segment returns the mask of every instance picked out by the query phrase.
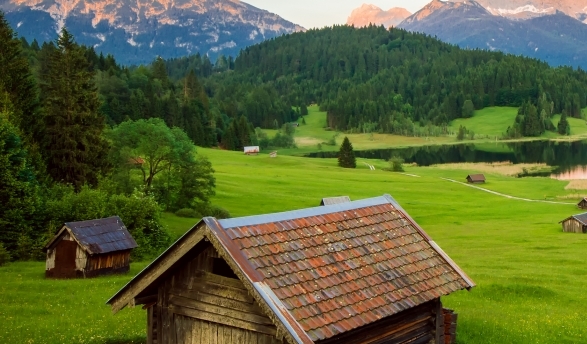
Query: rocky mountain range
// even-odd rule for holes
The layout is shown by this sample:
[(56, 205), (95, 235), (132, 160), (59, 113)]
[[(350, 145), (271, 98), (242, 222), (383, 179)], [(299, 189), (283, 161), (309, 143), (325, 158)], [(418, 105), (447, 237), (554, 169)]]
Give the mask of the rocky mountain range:
[(221, 54), (234, 56), (243, 48), (270, 38), (304, 29), (274, 14), (237, 0), (0, 0), (0, 9), (4, 11), (6, 18), (19, 35), (30, 40), (34, 39), (41, 42), (55, 39), (61, 28), (65, 25), (79, 43), (94, 47), (97, 51), (114, 54), (118, 62), (125, 64), (148, 63), (158, 56), (165, 58), (172, 58), (196, 53), (207, 54), (213, 58)]
[[(570, 1), (533, 1), (542, 5), (542, 7), (529, 5), (532, 1), (471, 0), (463, 1), (447, 1), (434, 0), (418, 12), (403, 21), (399, 26), (410, 31), (421, 32), (435, 36), (446, 42), (456, 44), (463, 48), (496, 50), (518, 55), (522, 55), (543, 60), (555, 66), (564, 65), (587, 68), (587, 26), (581, 21), (582, 15), (577, 11), (581, 6), (561, 6), (565, 11), (546, 12), (552, 2), (572, 4)], [(531, 8), (522, 17), (520, 7), (512, 7), (525, 3), (526, 9)], [(511, 7), (497, 7), (505, 4)], [(490, 11), (486, 6), (492, 6)], [(509, 8), (515, 8), (507, 13)]]
[(395, 27), (412, 14), (409, 11), (403, 8), (395, 7), (385, 11), (379, 7), (371, 4), (363, 4), (362, 6), (354, 10), (348, 18), (347, 21), (347, 25), (353, 25), (356, 27), (362, 27), (370, 24), (383, 25), (386, 27)]
[(527, 19), (549, 15), (556, 14), (557, 11), (562, 12), (571, 17), (587, 23), (587, 0), (478, 0), (477, 2), (489, 11), (490, 13), (512, 19)]

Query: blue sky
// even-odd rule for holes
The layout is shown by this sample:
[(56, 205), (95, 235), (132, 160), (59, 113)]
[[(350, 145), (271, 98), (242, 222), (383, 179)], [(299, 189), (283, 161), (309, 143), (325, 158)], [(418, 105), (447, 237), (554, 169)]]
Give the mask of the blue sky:
[(243, 0), (243, 1), (259, 8), (264, 9), (277, 14), (285, 19), (308, 28), (330, 26), (336, 24), (345, 24), (348, 17), (354, 9), (359, 7), (364, 3), (373, 4), (385, 10), (394, 7), (403, 7), (413, 13), (417, 11), (432, 0), (391, 0), (385, 1), (379, 0), (375, 1), (355, 0), (257, 0)]

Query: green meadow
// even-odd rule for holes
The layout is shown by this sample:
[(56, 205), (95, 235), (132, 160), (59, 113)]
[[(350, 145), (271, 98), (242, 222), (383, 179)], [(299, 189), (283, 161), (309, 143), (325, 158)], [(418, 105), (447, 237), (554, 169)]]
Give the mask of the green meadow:
[[(450, 144), (465, 143), (483, 143), (500, 141), (509, 126), (513, 125), (517, 112), (517, 108), (509, 107), (491, 107), (476, 111), (472, 118), (455, 120), (450, 123), (449, 128), (453, 135), (437, 137), (410, 137), (395, 135), (372, 133), (343, 133), (327, 129), (326, 113), (319, 110), (318, 105), (308, 106), (309, 114), (304, 117), (306, 125), (299, 120), (300, 126), (296, 128), (295, 137), (297, 148), (293, 149), (278, 149), (278, 154), (299, 155), (320, 151), (338, 151), (344, 136), (348, 136), (354, 148), (362, 150)], [(584, 119), (568, 118), (571, 128), (571, 136), (562, 136), (552, 132), (547, 132), (538, 138), (522, 138), (508, 141), (524, 141), (540, 139), (567, 140), (576, 140), (587, 139), (587, 124)], [(475, 133), (475, 139), (460, 141), (456, 140), (456, 134), (461, 125)], [(560, 119), (560, 115), (555, 115), (552, 119), (555, 127)], [(274, 136), (277, 130), (263, 130), (270, 136)], [(336, 145), (328, 145), (333, 137)], [(583, 115), (587, 114), (587, 109), (583, 109)]]
[[(570, 204), (555, 204), (512, 200), (441, 179), (446, 178), (463, 181), (466, 174), (476, 172), (445, 168), (406, 166), (406, 174), (383, 171), (387, 164), (383, 161), (368, 161), (377, 168), (374, 172), (360, 162), (357, 169), (340, 169), (334, 159), (312, 159), (281, 155), (272, 159), (266, 154), (246, 156), (241, 153), (199, 148), (199, 153), (208, 156), (216, 171), (217, 185), (214, 203), (229, 210), (233, 217), (282, 211), (317, 206), (322, 197), (348, 195), (354, 200), (390, 193), (405, 209), (478, 285), (470, 291), (461, 291), (442, 299), (445, 305), (459, 313), (457, 343), (587, 343), (587, 294), (586, 235), (563, 233), (558, 222), (577, 211), (573, 199), (564, 199), (574, 191), (564, 190), (567, 183), (547, 178), (528, 178), (520, 179), (490, 173), (485, 188), (524, 198), (565, 202)], [(18, 262), (0, 268), (2, 306), (0, 310), (0, 343), (141, 343), (145, 341), (146, 313), (139, 308), (125, 309), (114, 316), (104, 302), (149, 262), (132, 262), (132, 272), (124, 276), (62, 281), (44, 279), (44, 262)], [(178, 237), (199, 220), (187, 219), (165, 214), (164, 219), (173, 235)]]

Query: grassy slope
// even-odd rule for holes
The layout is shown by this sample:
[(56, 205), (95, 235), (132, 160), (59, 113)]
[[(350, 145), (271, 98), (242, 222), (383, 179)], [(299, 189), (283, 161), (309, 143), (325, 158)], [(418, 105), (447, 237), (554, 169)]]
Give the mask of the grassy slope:
[[(587, 236), (562, 233), (558, 221), (577, 211), (574, 205), (557, 205), (510, 200), (439, 179), (444, 177), (462, 180), (465, 172), (422, 167), (407, 167), (407, 172), (421, 177), (415, 177), (382, 171), (371, 171), (364, 167), (354, 170), (338, 169), (335, 160), (307, 159), (286, 156), (270, 159), (267, 155), (245, 156), (239, 153), (202, 149), (201, 153), (209, 156), (217, 173), (217, 194), (215, 203), (226, 208), (235, 216), (274, 212), (314, 206), (325, 196), (349, 195), (353, 199), (377, 196), (386, 193), (392, 194), (435, 240), (471, 277), (479, 285), (470, 292), (462, 291), (443, 299), (445, 304), (459, 312), (458, 343), (572, 343), (585, 342), (587, 337), (587, 295), (583, 291), (587, 281), (587, 268), (583, 259)], [(146, 263), (133, 263), (131, 275), (72, 281), (53, 281), (43, 279), (44, 263), (15, 263), (0, 269), (2, 304), (0, 312), (0, 342), (17, 343), (61, 343), (65, 342), (116, 343), (129, 343), (144, 335), (145, 313), (139, 309), (126, 310), (112, 316), (104, 302), (133, 276)], [(540, 199), (565, 195), (564, 182), (543, 178), (518, 179), (489, 174), (487, 188), (519, 196)], [(193, 220), (177, 221), (168, 215), (165, 220), (174, 225), (187, 228)], [(372, 162), (379, 168), (387, 164), (383, 162)]]
[[(459, 119), (452, 121), (449, 127), (453, 132), (457, 132), (460, 126), (464, 126), (469, 130), (473, 131), (478, 139), (484, 139), (488, 137), (493, 139), (502, 137), (508, 127), (512, 125), (517, 114), (517, 108), (507, 107), (493, 107), (476, 111), (474, 117), (466, 119)], [(577, 140), (578, 139), (587, 138), (587, 126), (584, 119), (569, 118), (569, 122), (571, 126), (571, 139)], [(557, 133), (548, 132), (543, 135), (544, 138), (562, 138)], [(561, 115), (555, 115), (551, 120), (556, 127), (560, 119)], [(587, 112), (587, 109), (583, 110), (584, 116)]]
[(466, 119), (459, 119), (452, 121), (449, 127), (453, 132), (458, 132), (458, 130), (461, 125), (474, 132), (478, 136), (489, 136), (492, 138), (498, 137), (499, 139), (507, 129), (507, 127), (512, 125), (519, 109), (510, 107), (493, 107), (476, 111), (474, 117)]

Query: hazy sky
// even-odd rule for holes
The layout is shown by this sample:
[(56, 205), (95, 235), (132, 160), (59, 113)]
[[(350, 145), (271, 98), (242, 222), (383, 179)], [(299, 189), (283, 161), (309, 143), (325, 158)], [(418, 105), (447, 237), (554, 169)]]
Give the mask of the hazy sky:
[(389, 0), (387, 1), (381, 0), (278, 0), (241, 0), (257, 7), (277, 14), (287, 20), (295, 23), (307, 28), (330, 26), (334, 24), (345, 24), (348, 17), (354, 9), (358, 8), (364, 3), (373, 4), (385, 10), (395, 7), (402, 7), (413, 13), (419, 10), (432, 0)]

